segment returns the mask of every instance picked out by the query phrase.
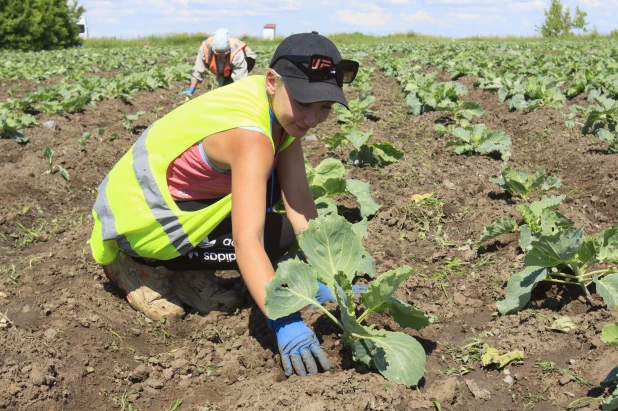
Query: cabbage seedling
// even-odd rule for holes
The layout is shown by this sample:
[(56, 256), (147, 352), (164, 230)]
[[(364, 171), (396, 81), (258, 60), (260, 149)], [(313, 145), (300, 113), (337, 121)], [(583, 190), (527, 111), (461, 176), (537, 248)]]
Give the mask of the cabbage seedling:
[(50, 146), (45, 146), (44, 151), (44, 156), (48, 161), (49, 169), (44, 173), (51, 174), (57, 170), (60, 174), (67, 182), (70, 181), (70, 177), (66, 169), (61, 166), (57, 165), (53, 165), (54, 150), (49, 147)]
[(340, 160), (329, 158), (322, 161), (319, 165), (313, 168), (305, 158), (305, 169), (312, 194), (320, 215), (324, 214), (333, 213), (337, 214), (337, 205), (332, 197), (339, 194), (351, 194), (358, 200), (360, 207), (360, 213), (363, 218), (370, 217), (376, 214), (380, 207), (371, 197), (369, 184), (355, 179), (346, 179), (345, 177), (348, 172)]
[(484, 124), (476, 124), (472, 126), (454, 128), (451, 133), (456, 139), (446, 143), (447, 147), (452, 146), (456, 147), (454, 151), (456, 154), (473, 153), (480, 153), (499, 152), (504, 163), (509, 159), (511, 154), (510, 150), (512, 142), (508, 134), (501, 130), (489, 131)]
[[(358, 275), (362, 275), (364, 262), (368, 255), (361, 244), (361, 238), (344, 218), (331, 214), (311, 221), (307, 230), (302, 233), (299, 239), (300, 246), (307, 258), (307, 263), (294, 258), (280, 263), (273, 279), (266, 287), (266, 307), (269, 318), (276, 319), (294, 313), (309, 305), (314, 305), (342, 329), (342, 342), (351, 350), (358, 361), (375, 368), (388, 379), (409, 386), (416, 385), (423, 376), (426, 360), (424, 349), (417, 340), (408, 334), (377, 329), (374, 325), (362, 324), (371, 312), (382, 313), (387, 310), (400, 326), (419, 330), (429, 324), (430, 320), (426, 315), (412, 306), (393, 297), (398, 286), (411, 275), (412, 269), (406, 266), (384, 273), (374, 280), (360, 296), (360, 304), (364, 306), (364, 311), (359, 310), (352, 291), (352, 281)], [(327, 285), (335, 297), (341, 312), (341, 320), (337, 319), (315, 299), (318, 288), (318, 280)]]
[(518, 231), (520, 232), (519, 246), (526, 253), (531, 247), (531, 242), (543, 235), (552, 235), (563, 229), (569, 228), (575, 224), (572, 221), (560, 213), (556, 211), (564, 199), (564, 195), (551, 197), (543, 196), (542, 199), (529, 204), (522, 204), (517, 207), (517, 211), (520, 213), (523, 224), (518, 226), (516, 220), (509, 217), (500, 219), (495, 221), (489, 226), (485, 226), (478, 243), (482, 243), (493, 239), (503, 234)]
[[(583, 227), (576, 229), (571, 227), (559, 231), (552, 235), (543, 235), (531, 241), (529, 250), (526, 254), (524, 260), (524, 270), (510, 277), (507, 286), (507, 293), (505, 299), (497, 303), (498, 310), (503, 314), (508, 314), (521, 310), (530, 300), (531, 293), (538, 283), (542, 281), (568, 285), (577, 285), (581, 288), (590, 302), (591, 296), (587, 286), (594, 283), (597, 291), (601, 296), (608, 307), (618, 306), (618, 251), (618, 227), (614, 226), (594, 236), (584, 236)], [(601, 263), (607, 264), (606, 268), (591, 270), (592, 266)]]
[(534, 191), (539, 188), (544, 192), (559, 188), (561, 185), (561, 180), (555, 176), (547, 177), (544, 169), (540, 169), (535, 174), (530, 174), (525, 170), (517, 170), (507, 167), (503, 167), (498, 177), (494, 178), (490, 178), (490, 181), (498, 185), (514, 197), (518, 196), (525, 200)]
[(124, 115), (125, 120), (127, 121), (123, 123), (123, 127), (128, 131), (132, 133), (133, 133), (133, 125), (139, 118), (141, 116), (146, 113), (143, 111), (138, 111), (137, 113), (128, 115)]

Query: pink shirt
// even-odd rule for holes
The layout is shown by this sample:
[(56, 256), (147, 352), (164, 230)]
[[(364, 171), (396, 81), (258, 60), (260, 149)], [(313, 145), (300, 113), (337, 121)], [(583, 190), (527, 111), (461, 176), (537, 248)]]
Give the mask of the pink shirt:
[(197, 200), (219, 198), (223, 197), (231, 193), (231, 172), (220, 170), (213, 166), (207, 159), (200, 143), (192, 146), (172, 162), (167, 171), (167, 180), (169, 189), (173, 199), (177, 201)]
[[(211, 164), (204, 151), (201, 142), (192, 146), (188, 149), (171, 163), (167, 171), (167, 179), (168, 187), (174, 201), (183, 201), (221, 198), (231, 193), (231, 171), (222, 170)], [(279, 149), (285, 138), (285, 133), (281, 138), (275, 154), (274, 163), (274, 167), (276, 167)]]

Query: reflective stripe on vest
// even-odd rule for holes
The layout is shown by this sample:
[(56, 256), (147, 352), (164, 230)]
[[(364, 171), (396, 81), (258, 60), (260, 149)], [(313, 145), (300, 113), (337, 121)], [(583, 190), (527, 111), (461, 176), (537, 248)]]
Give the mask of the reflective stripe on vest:
[[(146, 141), (151, 130), (152, 126), (145, 130), (130, 150), (130, 156), (131, 162), (130, 169), (138, 184), (134, 188), (144, 202), (154, 220), (140, 216), (146, 221), (150, 220), (149, 234), (159, 232), (155, 239), (148, 239), (149, 249), (153, 246), (159, 252), (168, 248), (166, 254), (170, 252), (177, 256), (186, 254), (194, 247), (189, 239), (177, 214), (172, 210), (162, 194), (157, 183), (150, 165), (150, 154), (146, 147)], [(119, 232), (121, 227), (127, 225), (117, 221), (108, 193), (108, 187), (113, 176), (111, 172), (103, 181), (99, 188), (100, 194), (95, 203), (94, 208), (95, 213), (102, 222), (101, 227), (101, 235), (103, 240), (115, 240), (117, 247), (132, 256), (153, 257), (149, 252), (143, 253), (133, 247), (140, 245), (139, 237), (134, 246), (135, 238), (130, 239), (131, 234)], [(115, 180), (121, 184), (124, 179), (117, 176)], [(131, 203), (125, 205), (130, 208)], [(121, 212), (121, 208), (115, 207)]]
[[(204, 56), (204, 65), (216, 76), (222, 76), (217, 72), (216, 59), (214, 59), (212, 46), (213, 42), (213, 37), (211, 37), (202, 43), (202, 48)], [(229, 38), (230, 46), (230, 53), (225, 63), (223, 77), (229, 77), (231, 74), (231, 68), (230, 63), (236, 54), (241, 50), (245, 50), (246, 44), (240, 40), (233, 38)]]
[[(249, 76), (229, 86), (211, 91), (182, 105), (157, 121), (143, 133), (131, 149), (118, 162), (99, 186), (99, 194), (93, 210), (94, 226), (90, 242), (94, 259), (101, 264), (110, 264), (120, 249), (133, 256), (167, 260), (186, 254), (208, 235), (231, 211), (231, 194), (203, 210), (187, 212), (180, 210), (169, 193), (166, 173), (170, 163), (187, 149), (209, 135), (239, 127), (256, 127), (268, 133), (270, 138), (270, 120), (264, 76)], [(294, 139), (289, 137), (280, 148), (284, 150)]]
[[(118, 246), (128, 254), (137, 257), (139, 256), (131, 247), (129, 242), (125, 236), (120, 234), (116, 231), (116, 227), (113, 215), (110, 210), (106, 195), (102, 195), (97, 198), (94, 208), (101, 217), (101, 218), (112, 222), (111, 224), (107, 224), (102, 227), (102, 234), (103, 238), (116, 239)], [(97, 190), (101, 193), (105, 193), (108, 181), (107, 175)]]

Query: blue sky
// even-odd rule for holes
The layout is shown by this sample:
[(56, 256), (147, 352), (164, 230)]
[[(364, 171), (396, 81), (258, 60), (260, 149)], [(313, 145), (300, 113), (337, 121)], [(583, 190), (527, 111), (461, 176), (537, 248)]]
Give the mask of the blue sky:
[[(413, 31), (418, 33), (451, 37), (488, 36), (504, 36), (508, 35), (527, 36), (536, 35), (535, 28), (543, 22), (543, 10), (549, 7), (550, 0), (385, 0), (381, 1), (323, 0), (304, 1), (298, 0), (238, 0), (224, 1), (202, 0), (79, 0), (86, 9), (86, 16), (91, 37), (112, 36), (127, 38), (156, 34), (180, 32), (212, 32), (221, 27), (228, 28), (232, 36), (246, 34), (261, 37), (264, 24), (273, 23), (277, 25), (277, 35), (283, 35), (314, 30), (324, 34), (359, 31), (367, 34), (384, 35), (391, 33)], [(618, 15), (618, 0), (562, 0), (563, 4), (571, 9), (572, 15), (576, 5), (588, 13), (589, 28), (595, 26), (602, 34), (618, 28), (618, 22), (613, 16)]]

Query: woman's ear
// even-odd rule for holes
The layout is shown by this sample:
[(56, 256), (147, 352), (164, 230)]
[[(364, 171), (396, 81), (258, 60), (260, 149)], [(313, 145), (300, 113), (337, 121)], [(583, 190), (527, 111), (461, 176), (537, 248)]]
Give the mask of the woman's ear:
[(266, 74), (266, 90), (270, 97), (274, 97), (275, 91), (277, 84), (277, 79), (278, 75), (274, 70), (270, 69), (269, 69)]

